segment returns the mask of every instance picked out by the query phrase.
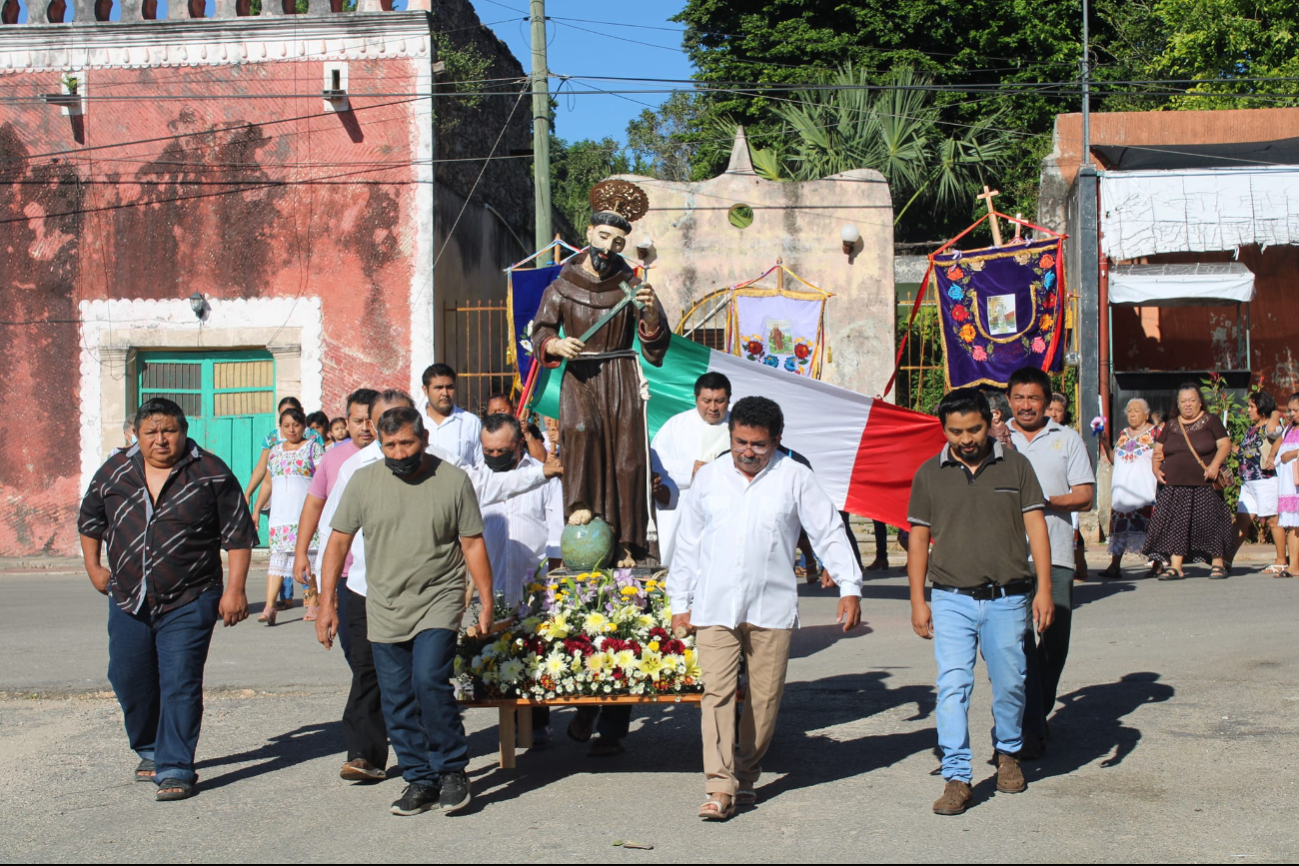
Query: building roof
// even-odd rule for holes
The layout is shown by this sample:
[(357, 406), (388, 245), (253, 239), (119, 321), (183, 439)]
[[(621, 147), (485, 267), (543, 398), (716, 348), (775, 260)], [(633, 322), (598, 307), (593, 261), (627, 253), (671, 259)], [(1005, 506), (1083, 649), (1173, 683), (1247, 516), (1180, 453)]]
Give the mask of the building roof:
[(1196, 144), (1169, 144), (1147, 145), (1125, 144), (1093, 144), (1090, 151), (1107, 170), (1164, 170), (1271, 165), (1299, 165), (1299, 137), (1267, 141)]

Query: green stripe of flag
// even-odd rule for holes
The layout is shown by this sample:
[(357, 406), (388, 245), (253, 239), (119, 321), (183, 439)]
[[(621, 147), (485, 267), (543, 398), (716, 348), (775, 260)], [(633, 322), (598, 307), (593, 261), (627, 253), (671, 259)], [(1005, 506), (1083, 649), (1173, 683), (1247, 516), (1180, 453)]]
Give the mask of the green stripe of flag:
[[(708, 371), (711, 349), (680, 336), (673, 334), (662, 364), (656, 367), (642, 359), (641, 367), (648, 381), (651, 398), (646, 406), (651, 439), (668, 419), (694, 406), (694, 385), (699, 376)], [(560, 386), (564, 369), (563, 365), (553, 369), (542, 368), (529, 407), (543, 416), (558, 418)], [(638, 339), (634, 347), (640, 352), (640, 344)]]

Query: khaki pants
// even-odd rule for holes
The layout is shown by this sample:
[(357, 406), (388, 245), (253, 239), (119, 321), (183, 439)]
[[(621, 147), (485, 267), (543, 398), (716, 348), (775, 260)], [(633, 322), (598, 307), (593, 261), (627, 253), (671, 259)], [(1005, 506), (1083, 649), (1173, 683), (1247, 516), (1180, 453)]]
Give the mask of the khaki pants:
[[(742, 624), (736, 630), (721, 626), (702, 627), (697, 631), (696, 642), (705, 689), (701, 699), (703, 754), (707, 794), (728, 794), (734, 797), (739, 789), (752, 789), (761, 775), (760, 763), (770, 744), (784, 687), (793, 629), (765, 629)], [(738, 749), (736, 742), (735, 706), (741, 653), (746, 661), (748, 690), (740, 726)]]

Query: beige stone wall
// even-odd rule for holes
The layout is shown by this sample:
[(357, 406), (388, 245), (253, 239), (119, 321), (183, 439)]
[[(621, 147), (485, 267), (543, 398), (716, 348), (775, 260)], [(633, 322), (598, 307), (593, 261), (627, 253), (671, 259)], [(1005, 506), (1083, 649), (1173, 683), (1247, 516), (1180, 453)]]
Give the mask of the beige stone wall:
[[(642, 187), (649, 196), (650, 212), (634, 225), (627, 255), (635, 257), (635, 244), (647, 236), (653, 240), (649, 280), (660, 294), (673, 324), (695, 301), (714, 290), (754, 278), (780, 259), (803, 278), (836, 296), (827, 305), (826, 332), (832, 361), (824, 365), (823, 380), (867, 394), (879, 394), (891, 373), (894, 360), (893, 208), (888, 184), (878, 172), (861, 169), (812, 182), (771, 182), (753, 172), (746, 144), (741, 133), (727, 172), (713, 179), (692, 183), (667, 182), (638, 176), (622, 176)], [(731, 207), (745, 203), (754, 210), (754, 223), (744, 230), (734, 227), (728, 217)], [(851, 254), (844, 254), (840, 231), (847, 224), (857, 225), (861, 236)]]

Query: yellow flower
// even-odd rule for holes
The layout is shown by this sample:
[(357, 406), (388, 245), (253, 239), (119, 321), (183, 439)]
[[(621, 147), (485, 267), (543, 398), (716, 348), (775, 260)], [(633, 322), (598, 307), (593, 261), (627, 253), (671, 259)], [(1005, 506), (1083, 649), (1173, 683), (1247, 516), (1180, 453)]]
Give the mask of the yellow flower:
[(544, 586), (540, 583), (534, 583), (528, 585), (528, 590), (531, 592), (539, 592), (543, 590)]
[(586, 615), (583, 624), (583, 630), (589, 635), (596, 636), (605, 630), (605, 626), (609, 623), (608, 618), (604, 615), (598, 612), (593, 612)]
[(655, 651), (650, 650), (643, 653), (639, 661), (639, 670), (646, 677), (655, 682), (658, 681), (664, 669), (662, 657)]
[(547, 588), (552, 592), (558, 589), (558, 584), (549, 584)]
[(569, 636), (570, 630), (565, 615), (561, 613), (556, 615), (553, 620), (545, 623), (539, 627), (538, 632), (541, 636), (550, 640), (563, 640)]
[(617, 632), (617, 625), (612, 622), (608, 622), (604, 627), (604, 631), (609, 632)]
[(963, 341), (968, 343), (974, 341), (976, 334), (975, 328), (970, 324), (966, 324), (960, 330), (959, 335)]
[(620, 590), (621, 595), (625, 597), (629, 597), (637, 595), (639, 591), (636, 587), (625, 587)]
[(649, 651), (656, 652), (660, 649), (660, 643), (656, 640), (652, 641), (648, 644)]
[(631, 670), (635, 669), (636, 663), (636, 657), (633, 651), (625, 649), (614, 653), (612, 657), (615, 665), (626, 670)]
[(1051, 315), (1042, 315), (1040, 322), (1040, 328), (1043, 330), (1049, 330), (1055, 321)]

